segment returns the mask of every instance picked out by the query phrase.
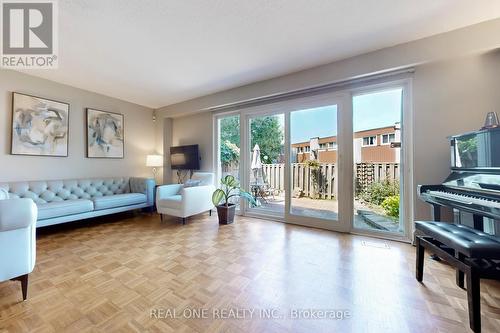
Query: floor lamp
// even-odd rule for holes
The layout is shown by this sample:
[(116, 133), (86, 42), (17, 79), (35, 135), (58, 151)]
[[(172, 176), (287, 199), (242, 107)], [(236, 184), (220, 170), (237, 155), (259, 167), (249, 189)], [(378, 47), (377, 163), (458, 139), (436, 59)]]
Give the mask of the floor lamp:
[(148, 167), (152, 167), (153, 174), (155, 182), (157, 181), (157, 177), (156, 179), (158, 168), (163, 166), (163, 156), (161, 155), (147, 155), (146, 162), (146, 166)]

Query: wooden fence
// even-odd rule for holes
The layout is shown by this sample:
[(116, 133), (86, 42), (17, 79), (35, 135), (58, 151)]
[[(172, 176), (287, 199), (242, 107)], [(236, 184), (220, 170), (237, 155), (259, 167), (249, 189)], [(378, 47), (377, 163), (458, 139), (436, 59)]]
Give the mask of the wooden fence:
[[(374, 182), (384, 181), (386, 179), (395, 180), (399, 180), (399, 163), (357, 163), (354, 169), (357, 190), (361, 190), (365, 188), (370, 184)], [(336, 164), (330, 163), (321, 163), (316, 196), (323, 199), (332, 199), (337, 197), (337, 180), (338, 180)], [(291, 188), (293, 192), (300, 190), (302, 195), (308, 197), (312, 197), (315, 191), (312, 173), (312, 170), (304, 163), (292, 163), (291, 168), (292, 181)], [(284, 191), (285, 187), (284, 180), (285, 164), (264, 164), (263, 169), (266, 181), (270, 187), (276, 190)]]
[(362, 191), (368, 187), (371, 184), (375, 182), (382, 182), (386, 180), (394, 181), (399, 179), (400, 172), (398, 163), (357, 163), (354, 171), (355, 173), (356, 191)]

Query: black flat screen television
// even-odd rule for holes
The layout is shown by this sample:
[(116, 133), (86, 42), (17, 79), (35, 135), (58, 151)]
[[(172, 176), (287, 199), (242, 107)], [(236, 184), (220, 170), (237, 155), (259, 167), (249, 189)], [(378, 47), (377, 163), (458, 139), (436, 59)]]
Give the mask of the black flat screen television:
[(170, 147), (171, 167), (172, 169), (181, 170), (200, 170), (199, 156), (199, 152), (198, 145), (187, 145), (185, 146)]

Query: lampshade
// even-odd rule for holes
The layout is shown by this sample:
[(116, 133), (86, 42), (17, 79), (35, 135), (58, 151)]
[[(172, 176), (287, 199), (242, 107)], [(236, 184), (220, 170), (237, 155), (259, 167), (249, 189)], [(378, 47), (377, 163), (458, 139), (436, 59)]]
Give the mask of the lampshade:
[(163, 165), (163, 156), (161, 155), (147, 155), (146, 164), (146, 166), (151, 167), (162, 167)]

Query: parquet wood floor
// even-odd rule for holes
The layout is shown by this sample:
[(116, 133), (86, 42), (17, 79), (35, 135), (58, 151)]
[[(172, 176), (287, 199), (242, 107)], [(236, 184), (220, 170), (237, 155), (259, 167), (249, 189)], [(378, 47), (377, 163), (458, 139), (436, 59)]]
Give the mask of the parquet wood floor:
[[(172, 221), (162, 224), (156, 215), (143, 214), (132, 217), (125, 216), (113, 222), (86, 224), (66, 227), (62, 230), (44, 230), (38, 235), (36, 268), (30, 276), (29, 300), (22, 303), (19, 282), (0, 282), (0, 332), (455, 332), (469, 332), (466, 294), (455, 285), (453, 269), (443, 264), (429, 260), (425, 263), (424, 284), (420, 284), (414, 279), (415, 251), (411, 245), (388, 241), (389, 248), (378, 246), (382, 241), (359, 236), (348, 235), (249, 218), (237, 218), (236, 224), (218, 227), (216, 217), (200, 216), (191, 219), (185, 227)], [(500, 284), (495, 282), (482, 283), (482, 319), (484, 332), (500, 332)], [(302, 309), (329, 310), (337, 309), (348, 311), (346, 320), (294, 318), (290, 315)], [(222, 310), (254, 311), (253, 317), (221, 319)], [(187, 318), (195, 311), (207, 318)], [(262, 315), (262, 310), (277, 317), (269, 319)], [(175, 319), (172, 308), (177, 310)]]

